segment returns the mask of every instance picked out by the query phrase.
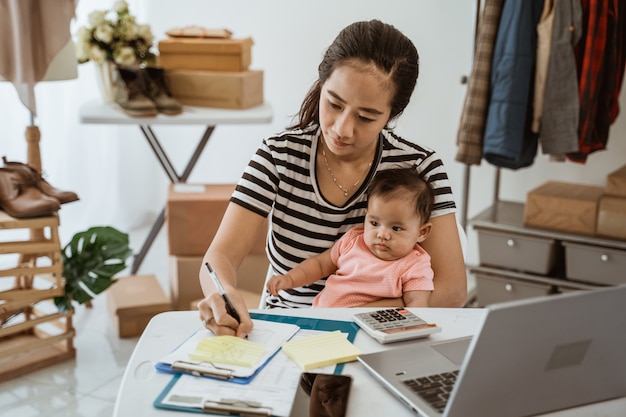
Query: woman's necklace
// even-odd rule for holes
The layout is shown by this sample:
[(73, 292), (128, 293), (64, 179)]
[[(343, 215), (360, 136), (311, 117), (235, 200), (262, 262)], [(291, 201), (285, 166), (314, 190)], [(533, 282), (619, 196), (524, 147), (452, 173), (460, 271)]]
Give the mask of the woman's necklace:
[[(321, 139), (322, 149), (322, 153), (325, 164), (328, 171), (332, 179), (335, 184), (343, 193), (345, 198), (347, 198), (351, 190), (352, 190), (361, 182), (363, 178), (359, 178), (353, 185), (348, 188), (343, 187), (337, 180), (333, 172), (330, 167), (325, 151), (325, 144), (323, 139)], [(370, 162), (365, 176), (370, 169), (371, 168), (372, 162)]]

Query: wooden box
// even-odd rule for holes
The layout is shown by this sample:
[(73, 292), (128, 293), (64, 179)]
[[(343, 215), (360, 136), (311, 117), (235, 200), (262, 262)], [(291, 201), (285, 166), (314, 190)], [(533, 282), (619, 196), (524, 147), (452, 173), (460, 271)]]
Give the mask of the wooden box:
[(203, 256), (170, 256), (170, 263), (169, 279), (170, 289), (170, 295), (173, 309), (178, 310), (187, 310), (193, 300), (201, 299), (203, 294), (199, 279), (199, 273), (202, 263)]
[(238, 72), (199, 71), (177, 70), (167, 71), (168, 85), (173, 96), (183, 104), (193, 106), (238, 109), (244, 109), (262, 104), (264, 99), (263, 84), (263, 71), (258, 70)]
[[(211, 243), (217, 231), (231, 196), (235, 188), (235, 184), (170, 184), (166, 208), (167, 216), (167, 228), (169, 251), (170, 255), (183, 256), (203, 256)], [(266, 227), (259, 234), (257, 241), (251, 250), (251, 254), (265, 254)]]
[(153, 316), (171, 309), (171, 303), (158, 281), (154, 275), (131, 275), (131, 276), (119, 278), (117, 282), (110, 287), (106, 293), (109, 311), (121, 338), (139, 336), (143, 331)]
[(554, 181), (550, 181), (528, 192), (524, 213), (524, 225), (529, 226), (557, 230), (579, 234), (594, 235), (596, 231), (597, 211), (600, 198), (604, 192), (604, 187)]
[(620, 168), (612, 172), (607, 175), (606, 184), (606, 193), (615, 196), (626, 197), (626, 164)]
[(597, 234), (599, 235), (615, 239), (626, 240), (626, 197), (620, 197), (604, 196), (600, 199), (598, 211)]
[(167, 70), (193, 70), (226, 71), (234, 72), (247, 70), (251, 62), (251, 49), (253, 42), (250, 37), (241, 39), (197, 38), (172, 38), (161, 40), (158, 44), (159, 56), (158, 63)]
[[(171, 256), (170, 261), (170, 292), (173, 308), (179, 310), (195, 309), (195, 304), (202, 298), (203, 294), (199, 280), (199, 271), (202, 266), (203, 256), (188, 257), (184, 256)], [(237, 272), (237, 287), (246, 300), (249, 308), (258, 308), (260, 297), (262, 292), (269, 263), (265, 254), (250, 254), (245, 258)]]

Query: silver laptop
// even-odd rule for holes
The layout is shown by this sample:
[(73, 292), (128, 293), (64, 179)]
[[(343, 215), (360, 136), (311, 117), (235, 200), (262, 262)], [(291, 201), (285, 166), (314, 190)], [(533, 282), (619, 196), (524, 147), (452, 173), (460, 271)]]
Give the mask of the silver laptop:
[[(614, 398), (626, 395), (626, 285), (529, 299), (487, 306), (483, 323), (474, 337), (412, 345), (360, 356), (359, 360), (372, 375), (412, 410), (420, 415), (453, 417), (460, 416), (502, 417), (527, 416)], [(446, 383), (457, 379), (452, 388), (445, 388)]]

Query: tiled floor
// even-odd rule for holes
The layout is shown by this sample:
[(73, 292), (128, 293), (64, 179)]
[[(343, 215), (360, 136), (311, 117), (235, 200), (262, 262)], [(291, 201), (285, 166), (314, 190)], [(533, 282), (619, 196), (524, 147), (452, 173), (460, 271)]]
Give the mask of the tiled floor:
[[(0, 416), (15, 417), (32, 417), (36, 416), (57, 417), (108, 417), (112, 416), (118, 389), (126, 365), (138, 338), (118, 338), (107, 310), (106, 295), (102, 294), (94, 299), (92, 309), (77, 305), (73, 319), (76, 335), (74, 341), (76, 352), (76, 358), (0, 383)], [(139, 273), (155, 274), (167, 293), (167, 250), (165, 232), (162, 230), (140, 268)], [(137, 231), (137, 237), (131, 232), (131, 240), (143, 241), (144, 230)]]

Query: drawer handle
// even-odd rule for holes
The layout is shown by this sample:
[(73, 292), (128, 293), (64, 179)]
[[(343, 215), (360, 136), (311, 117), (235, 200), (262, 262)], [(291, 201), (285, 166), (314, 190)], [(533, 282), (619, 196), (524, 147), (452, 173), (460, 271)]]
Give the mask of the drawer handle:
[(508, 247), (514, 247), (515, 245), (515, 241), (512, 239), (508, 239), (506, 243)]
[(512, 284), (508, 283), (504, 285), (506, 286), (504, 287), (507, 292), (513, 292), (514, 288)]
[(600, 260), (603, 262), (608, 262), (609, 260), (609, 255), (605, 254), (603, 254), (600, 256)]

